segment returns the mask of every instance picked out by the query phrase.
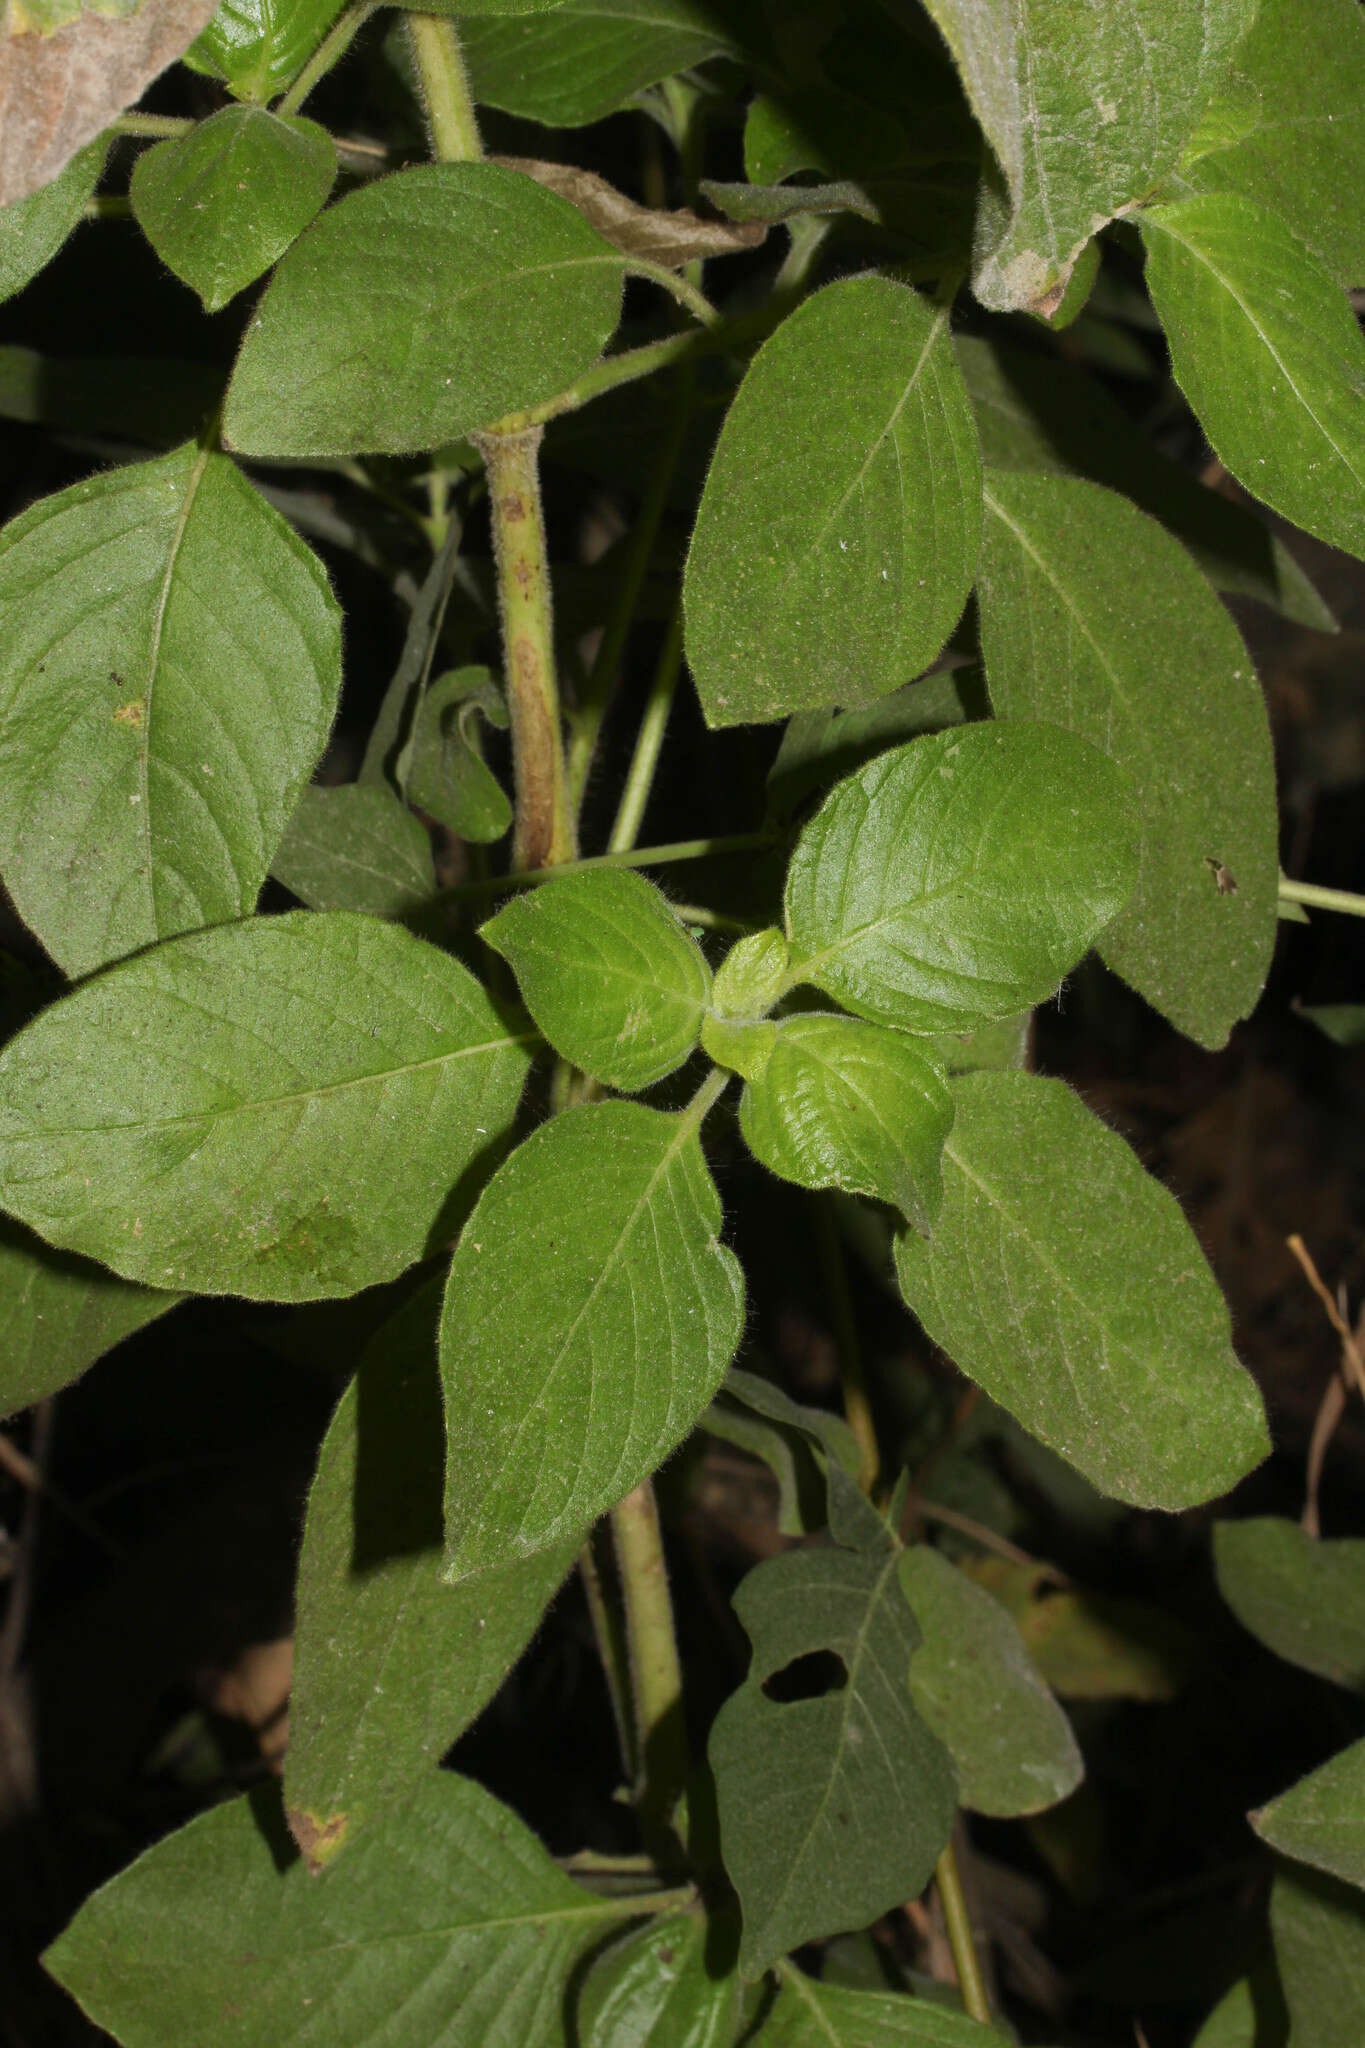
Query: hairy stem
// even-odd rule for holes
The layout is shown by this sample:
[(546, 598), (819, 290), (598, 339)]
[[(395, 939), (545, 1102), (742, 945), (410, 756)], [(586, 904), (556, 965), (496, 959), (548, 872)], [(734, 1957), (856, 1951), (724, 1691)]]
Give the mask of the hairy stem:
[(425, 101), (434, 155), (440, 162), (478, 161), (482, 156), (482, 147), (456, 26), (450, 17), (412, 13), (406, 17), (407, 30)]
[(353, 0), (353, 4), (344, 10), (277, 104), (275, 110), (278, 114), (287, 116), (296, 112), (314, 88), (342, 57), (361, 28), (382, 0)]
[(514, 771), (515, 821), (511, 858), (515, 870), (534, 870), (574, 860), (577, 849), (568, 796), (553, 645), (551, 593), (537, 462), (541, 428), (513, 432), (491, 430), (470, 436), (485, 462), (490, 497)]
[(757, 831), (631, 849), (514, 871), (501, 876), (481, 878), (453, 886), (429, 900), (434, 906), (476, 900), (532, 886), (553, 877), (600, 868), (661, 866), (733, 853), (767, 850), (777, 843), (773, 833)]
[(965, 2009), (969, 2017), (989, 2025), (992, 2017), (978, 1957), (953, 1845), (949, 1841), (938, 1859), (935, 1875), (943, 1910), (946, 1929)]
[(1281, 876), (1278, 887), (1279, 900), (1365, 918), (1365, 896), (1320, 885), (1293, 880)]
[(611, 1511), (611, 1525), (621, 1581), (629, 1655), (637, 1753), (636, 1804), (643, 1823), (666, 1823), (685, 1786), (689, 1767), (682, 1701), (682, 1682), (660, 1526), (652, 1482), (646, 1479)]

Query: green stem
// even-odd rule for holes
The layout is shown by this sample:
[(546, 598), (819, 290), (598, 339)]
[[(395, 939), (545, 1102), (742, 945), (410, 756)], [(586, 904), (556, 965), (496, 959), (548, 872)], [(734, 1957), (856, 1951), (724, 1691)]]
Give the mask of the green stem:
[(600, 868), (661, 866), (730, 853), (767, 850), (777, 843), (772, 834), (760, 831), (670, 843), (594, 856), (583, 857), (458, 884), (430, 899), (432, 905), (474, 901), (570, 874)]
[(697, 285), (680, 272), (635, 256), (629, 260), (628, 274), (646, 278), (658, 284), (707, 328), (716, 329), (724, 325), (724, 316), (711, 303)]
[(871, 1497), (880, 1475), (879, 1449), (862, 1364), (862, 1357), (833, 1196), (825, 1193), (816, 1200), (816, 1230), (820, 1262), (832, 1314), (845, 1415), (860, 1450), (858, 1484)]
[(682, 1680), (657, 1506), (651, 1481), (646, 1479), (611, 1511), (611, 1522), (622, 1590), (631, 1679), (637, 1759), (636, 1804), (643, 1823), (666, 1823), (686, 1784), (689, 1766), (682, 1700)]
[(629, 850), (636, 840), (652, 788), (681, 669), (683, 642), (683, 613), (680, 599), (673, 611), (641, 723), (616, 818), (608, 844), (609, 854)]
[(762, 928), (751, 920), (744, 920), (708, 907), (689, 903), (672, 901), (670, 905), (675, 915), (683, 924), (743, 935), (749, 935)]
[(131, 202), (127, 195), (99, 195), (88, 200), (84, 208), (84, 217), (88, 219), (126, 219), (132, 216)]
[(277, 104), (274, 111), (283, 117), (296, 113), (313, 89), (342, 57), (361, 28), (382, 0), (353, 0), (353, 4), (342, 13)]
[(490, 498), (514, 771), (516, 814), (511, 856), (514, 869), (531, 871), (573, 861), (577, 851), (568, 796), (553, 645), (551, 592), (537, 462), (542, 430), (537, 427), (520, 432), (488, 431), (470, 436), (484, 459)]
[(406, 25), (427, 111), (434, 156), (441, 162), (479, 161), (483, 151), (456, 25), (449, 17), (410, 12)]
[(1278, 891), (1280, 900), (1365, 918), (1365, 896), (1320, 885), (1292, 880), (1280, 876)]
[(947, 1934), (965, 2010), (970, 2018), (989, 2024), (992, 2016), (986, 1993), (954, 1850), (951, 1841), (944, 1848), (938, 1860), (935, 1873)]
[(135, 113), (122, 114), (109, 124), (107, 132), (119, 135), (152, 139), (169, 139), (185, 134), (197, 124), (191, 118)]

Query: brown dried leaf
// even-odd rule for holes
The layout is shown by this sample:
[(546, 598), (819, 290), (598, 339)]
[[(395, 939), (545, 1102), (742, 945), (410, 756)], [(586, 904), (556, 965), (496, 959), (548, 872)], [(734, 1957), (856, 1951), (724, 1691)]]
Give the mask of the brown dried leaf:
[(70, 158), (140, 96), (148, 84), (186, 49), (215, 12), (217, 0), (148, 0), (136, 14), (120, 19), (88, 13), (48, 36), (38, 33), (13, 5), (6, 7), (0, 27), (0, 206), (12, 204), (55, 179)]
[(571, 201), (602, 236), (627, 255), (676, 269), (691, 260), (709, 258), (759, 246), (767, 234), (767, 223), (740, 224), (707, 220), (688, 209), (668, 211), (650, 209), (628, 198), (600, 176), (573, 166), (519, 157), (494, 157), (492, 161), (522, 172)]

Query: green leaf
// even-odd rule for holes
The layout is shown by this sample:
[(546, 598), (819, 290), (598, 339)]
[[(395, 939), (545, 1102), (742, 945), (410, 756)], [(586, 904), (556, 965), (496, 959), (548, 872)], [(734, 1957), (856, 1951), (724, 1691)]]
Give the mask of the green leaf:
[(902, 122), (884, 110), (836, 89), (824, 76), (816, 86), (784, 81), (780, 99), (760, 93), (750, 102), (745, 119), (744, 152), (746, 178), (752, 186), (777, 186), (798, 171), (816, 171), (829, 178), (859, 177), (905, 159), (915, 147)]
[[(754, 1647), (747, 1679), (720, 1710), (710, 1734), (709, 1757), (716, 1780), (724, 1860), (743, 1907), (741, 1974), (753, 1977), (806, 1940), (863, 1926), (922, 1890), (951, 1829), (957, 1789), (949, 1756), (912, 1706), (905, 1676), (920, 1634), (899, 1590), (896, 1550), (870, 1555), (830, 1547), (789, 1552), (751, 1569), (734, 1596), (734, 1607)], [(818, 1696), (774, 1697), (768, 1687), (778, 1674), (819, 1656), (810, 1678), (828, 1678)]]
[(1000, 312), (1025, 308), (1047, 314), (1059, 303), (1074, 263), (1098, 229), (1147, 193), (1175, 163), (1216, 88), (1253, 10), (1254, 0), (1138, 0), (1134, 4), (1087, 15), (1082, 29), (1068, 0), (930, 0), (928, 9), (945, 37), (1004, 180), (986, 185), (977, 225), (973, 288), (981, 303)]
[(1032, 470), (1055, 474), (1080, 474), (1127, 497), (1174, 533), (1218, 590), (1253, 597), (1314, 630), (1335, 631), (1335, 618), (1294, 556), (1262, 517), (1201, 483), (1159, 452), (1100, 383), (1076, 364), (970, 336), (958, 336), (955, 347), (973, 405), (984, 462), (988, 471)]
[(1257, 2048), (1257, 2020), (1252, 1988), (1249, 1980), (1243, 1979), (1232, 1987), (1207, 2017), (1191, 2048)]
[[(840, 1432), (837, 1454), (832, 1452), (853, 1484), (859, 1468), (859, 1446), (842, 1418), (827, 1411), (800, 1408), (777, 1387), (733, 1366), (718, 1396), (701, 1420), (699, 1427), (766, 1464), (778, 1483), (777, 1525), (780, 1534), (793, 1537), (815, 1533), (827, 1524), (825, 1455), (826, 1428)], [(767, 1406), (766, 1395), (774, 1396), (774, 1407)], [(752, 1399), (750, 1387), (760, 1390)]]
[(624, 260), (565, 199), (518, 172), (485, 161), (415, 166), (361, 187), (327, 210), (285, 255), (249, 327), (228, 392), (224, 428), (229, 444), (257, 457), (426, 451), (551, 396), (597, 358), (618, 321)]
[(10, 1220), (0, 1217), (0, 1328), (6, 1333), (0, 1355), (0, 1418), (16, 1413), (70, 1383), (123, 1338), (174, 1307), (179, 1296), (130, 1285), (91, 1263), (54, 1252)]
[(975, 664), (962, 664), (935, 672), (902, 686), (867, 706), (848, 710), (799, 713), (789, 720), (766, 780), (770, 816), (784, 820), (796, 814), (811, 796), (897, 743), (990, 716), (982, 673)]
[(519, 20), (469, 18), (462, 23), (461, 40), (476, 100), (554, 127), (573, 127), (595, 122), (628, 104), (637, 92), (728, 49), (730, 40), (708, 9), (694, 0), (570, 0), (549, 13)]
[(879, 697), (930, 663), (958, 619), (975, 573), (980, 535), (980, 467), (969, 405), (949, 342), (947, 313), (888, 279), (866, 276), (833, 284), (805, 301), (757, 352), (722, 428), (694, 528), (684, 583), (687, 651), (708, 723), (714, 727), (774, 719), (796, 709)]
[(1149, 209), (1142, 217), (1148, 288), (1169, 342), (1173, 372), (1221, 461), (1254, 495), (1319, 538), (1358, 555), (1365, 555), (1365, 345), (1346, 295), (1285, 223), (1258, 203), (1229, 192)]
[(1064, 1084), (1027, 1074), (979, 1071), (954, 1083), (957, 1116), (944, 1153), (944, 1201), (932, 1241), (906, 1231), (896, 1241), (896, 1263), (902, 1294), (933, 1340), (998, 1403), (1105, 1492), (1134, 1505), (1175, 1510), (1218, 1496), (1260, 1462), (1270, 1448), (1259, 1391), (1231, 1348), (1228, 1308), (1176, 1201)]
[(290, 84), (338, 14), (343, 0), (224, 0), (211, 20), (185, 54), (184, 61), (193, 69), (221, 79), (237, 98), (262, 103), (278, 95)]
[(463, 840), (492, 844), (512, 826), (512, 807), (501, 784), (483, 760), (478, 741), (478, 721), (485, 720), (505, 731), (508, 721), (507, 709), (487, 669), (471, 666), (443, 674), (432, 681), (419, 701), (401, 776), (409, 801)]
[(953, 1102), (942, 1074), (920, 1045), (900, 1032), (849, 1018), (803, 1012), (779, 1023), (774, 1047), (762, 1074), (748, 1082), (741, 1101), (740, 1121), (745, 1141), (761, 1164), (796, 1185), (864, 1194), (894, 1206), (918, 1229), (928, 1230), (942, 1197), (940, 1158), (953, 1115)]
[(1027, 1008), (1051, 993), (1128, 900), (1137, 869), (1136, 829), (1128, 777), (1087, 743), (1053, 726), (990, 722), (920, 739), (881, 755), (838, 785), (799, 838), (786, 879), (786, 919), (793, 956), (792, 981), (809, 981), (861, 1016), (922, 1033), (962, 1029)]
[(712, 986), (710, 1008), (702, 1023), (701, 1042), (704, 1051), (716, 1062), (752, 1081), (762, 1073), (776, 1043), (778, 1028), (767, 1016), (784, 990), (790, 954), (784, 934), (775, 927), (767, 927), (737, 940), (718, 969)]
[[(796, 1526), (790, 1533), (806, 1533), (827, 1523), (834, 1541), (849, 1550), (884, 1555), (896, 1547), (890, 1528), (857, 1484), (862, 1457), (856, 1437), (842, 1417), (827, 1410), (800, 1405), (770, 1381), (732, 1365), (723, 1390), (729, 1398), (775, 1426), (778, 1445), (785, 1443), (774, 1458), (774, 1438), (753, 1437), (746, 1446), (768, 1462), (788, 1492), (782, 1503)], [(817, 1521), (812, 1517), (806, 1467), (800, 1453), (807, 1446), (813, 1451), (817, 1470), (823, 1477), (827, 1506)]]
[(576, 2040), (584, 2048), (731, 2048), (740, 2019), (740, 1981), (733, 1975), (715, 1978), (706, 1969), (707, 1922), (701, 1912), (663, 1916), (606, 1951), (588, 1974), (578, 2005)]
[(1317, 1540), (1283, 1517), (1265, 1517), (1216, 1523), (1213, 1534), (1215, 1564), (1221, 1595), (1245, 1628), (1279, 1657), (1338, 1683), (1365, 1693), (1365, 1539)]
[(1290, 2020), (1290, 2039), (1295, 2048), (1334, 2048), (1365, 2039), (1365, 1901), (1359, 1891), (1322, 1874), (1288, 1866), (1277, 1868), (1271, 1895), (1270, 1917), (1276, 1964)]
[(1188, 145), (1180, 168), (1186, 181), (1203, 191), (1232, 191), (1273, 209), (1320, 257), (1342, 286), (1365, 284), (1365, 221), (1357, 198), (1365, 186), (1365, 23), (1356, 0), (1258, 0), (1254, 21), (1236, 51), (1224, 82)]
[(103, 135), (72, 156), (57, 177), (22, 199), (0, 209), (0, 302), (14, 296), (56, 255), (80, 220), (100, 178), (109, 144)]
[(126, 1277), (160, 1286), (283, 1301), (349, 1293), (402, 1272), (437, 1240), (458, 1178), (502, 1137), (515, 1110), (529, 1060), (528, 1035), (510, 1030), (466, 968), (397, 927), (351, 913), (298, 913), (243, 922), (172, 941), (120, 964), (53, 1005), (0, 1052), (0, 1203), (55, 1244), (98, 1258)]
[(584, 1953), (631, 1913), (628, 1904), (593, 1896), (562, 1875), (523, 1823), (475, 1783), (434, 1770), (403, 1810), (318, 1877), (299, 1858), (280, 1870), (282, 1824), (271, 1792), (220, 1803), (159, 1843), (93, 1895), (43, 1960), (93, 2020), (136, 2048), (224, 2048), (225, 2037), (281, 2048), (316, 2040), (320, 2017), (333, 2048), (371, 2048), (398, 2024), (425, 2048), (563, 2048), (562, 2006)]
[(68, 974), (77, 976), (158, 939), (250, 913), (282, 831), (326, 741), (340, 690), (340, 616), (317, 558), (226, 458), (190, 444), (162, 458), (97, 475), (33, 506), (0, 534), (0, 608), (8, 618), (0, 668), (0, 866), (21, 915)]
[(1222, 604), (1170, 535), (1128, 501), (1087, 481), (1017, 474), (989, 474), (979, 599), (982, 643), (993, 706), (1001, 718), (1052, 719), (1098, 747), (1128, 772), (1137, 792), (1141, 839), (1138, 878), (1132, 898), (1099, 942), (1104, 960), (1182, 1032), (1211, 1049), (1220, 1048), (1261, 994), (1277, 934), (1278, 858), (1275, 776), (1268, 717), (1250, 657)]
[(1069, 1586), (1046, 1563), (1016, 1563), (992, 1555), (962, 1560), (961, 1571), (1000, 1604), (1012, 1618), (1040, 1676), (1051, 1689), (1064, 1698), (1088, 1700), (1132, 1699), (1150, 1702), (1171, 1700), (1179, 1691), (1193, 1657), (1193, 1644), (1167, 1611)]
[(550, 881), (516, 898), (481, 928), (481, 937), (511, 964), (528, 1009), (549, 1042), (562, 1056), (603, 1084), (629, 1092), (642, 1089), (677, 1069), (696, 1047), (712, 980), (704, 957), (655, 887), (631, 870), (597, 869)]
[(456, 1579), (573, 1537), (653, 1471), (691, 1428), (716, 1390), (740, 1338), (743, 1314), (743, 1279), (733, 1255), (717, 1242), (721, 1208), (702, 1153), (694, 1115), (673, 1116), (628, 1103), (608, 1102), (571, 1109), (534, 1131), (496, 1172), (464, 1228), (452, 1262), (441, 1335), (449, 1452), (446, 1504), (448, 1570)]
[(1276, 1850), (1352, 1883), (1365, 1888), (1365, 1740), (1352, 1744), (1250, 1817), (1256, 1832)]
[(428, 830), (383, 783), (306, 787), (271, 862), (271, 875), (315, 911), (348, 909), (390, 917), (429, 899), (436, 889)]
[(290, 1827), (312, 1866), (319, 1867), (404, 1799), (489, 1701), (528, 1641), (573, 1558), (572, 1543), (503, 1566), (455, 1588), (441, 1580), (444, 1432), (436, 1354), (441, 1282), (432, 1280), (372, 1337), (324, 1439), (309, 1499), (300, 1558), (285, 1795)]
[(779, 1997), (756, 2039), (760, 2048), (1003, 2048), (1008, 2037), (964, 2015), (923, 1998), (872, 1991), (845, 1989), (833, 1983), (815, 1981), (790, 1965), (782, 1966)]
[[(1355, 1004), (1296, 1005), (1297, 1013), (1307, 1019), (1336, 1044), (1351, 1047), (1365, 1043), (1365, 1005)], [(1282, 906), (1281, 916), (1289, 906)]]
[(336, 176), (336, 150), (327, 132), (306, 119), (277, 117), (261, 108), (236, 106), (220, 110), (182, 135), (156, 144), (137, 159), (129, 187), (134, 215), (155, 250), (175, 275), (198, 293), (207, 312), (217, 312), (280, 257), (324, 205)]
[(903, 1553), (899, 1564), (900, 1586), (924, 1637), (909, 1666), (910, 1695), (922, 1718), (948, 1749), (957, 1771), (960, 1802), (971, 1810), (1003, 1818), (1039, 1812), (1066, 1798), (1081, 1781), (1084, 1767), (1069, 1721), (1038, 1674), (1013, 1621), (990, 1595), (923, 1543)]

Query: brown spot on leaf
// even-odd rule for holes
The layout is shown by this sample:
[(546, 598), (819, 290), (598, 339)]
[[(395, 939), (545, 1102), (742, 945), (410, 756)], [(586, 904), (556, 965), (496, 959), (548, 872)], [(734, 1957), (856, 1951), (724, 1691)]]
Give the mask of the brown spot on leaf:
[(137, 728), (143, 725), (145, 717), (145, 698), (139, 697), (120, 704), (113, 713), (113, 720)]
[(321, 1821), (310, 1812), (289, 1808), (286, 1816), (290, 1830), (299, 1847), (310, 1873), (316, 1876), (343, 1846), (349, 1827), (349, 1816), (345, 1812), (334, 1814)]
[(1230, 870), (1219, 860), (1211, 856), (1204, 856), (1204, 864), (1212, 871), (1217, 892), (1221, 897), (1237, 893), (1237, 883)]

